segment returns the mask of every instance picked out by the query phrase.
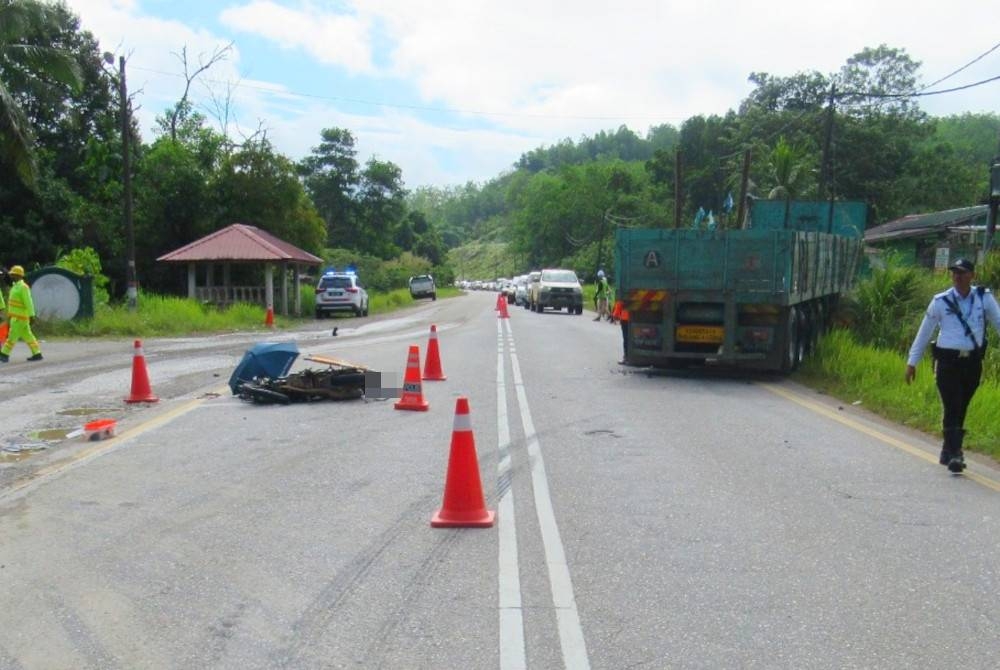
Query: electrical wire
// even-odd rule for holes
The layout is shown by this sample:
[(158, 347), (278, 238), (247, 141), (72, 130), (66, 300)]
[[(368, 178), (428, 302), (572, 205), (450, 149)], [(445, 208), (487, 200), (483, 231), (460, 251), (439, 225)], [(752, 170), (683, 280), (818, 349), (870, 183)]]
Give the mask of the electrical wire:
[(1000, 48), (1000, 41), (991, 48), (959, 68), (939, 79), (918, 89), (918, 92), (923, 91), (939, 84), (966, 69), (994, 51)]
[[(453, 113), (474, 116), (568, 120), (633, 121), (643, 120), (648, 121), (683, 120), (683, 117), (647, 116), (593, 116), (538, 114), (507, 112), (498, 112), (456, 108), (437, 107), (383, 102), (339, 96), (328, 96), (304, 93), (283, 89), (240, 83), (237, 87), (279, 95), (335, 102), (343, 102), (378, 107), (442, 113)], [(182, 77), (177, 74), (130, 64), (130, 69), (171, 77)], [(228, 84), (228, 82), (205, 77), (204, 82), (218, 84)]]

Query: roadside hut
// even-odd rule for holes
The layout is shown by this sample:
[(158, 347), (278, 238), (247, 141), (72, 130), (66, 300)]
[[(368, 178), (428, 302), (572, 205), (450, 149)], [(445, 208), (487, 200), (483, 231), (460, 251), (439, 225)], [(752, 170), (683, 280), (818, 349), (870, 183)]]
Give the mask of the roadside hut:
[[(221, 306), (242, 302), (271, 307), (285, 316), (289, 316), (289, 294), (293, 295), (294, 315), (301, 316), (300, 278), (301, 270), (323, 265), (322, 259), (253, 226), (236, 223), (201, 238), (157, 258), (158, 262), (187, 265), (187, 285), (189, 298)], [(242, 268), (263, 265), (264, 285), (233, 284), (232, 277), (234, 267)], [(274, 268), (279, 268), (280, 286), (280, 300), (276, 306), (274, 298)], [(221, 283), (217, 283), (216, 268), (221, 268)], [(198, 284), (199, 275), (203, 283)]]

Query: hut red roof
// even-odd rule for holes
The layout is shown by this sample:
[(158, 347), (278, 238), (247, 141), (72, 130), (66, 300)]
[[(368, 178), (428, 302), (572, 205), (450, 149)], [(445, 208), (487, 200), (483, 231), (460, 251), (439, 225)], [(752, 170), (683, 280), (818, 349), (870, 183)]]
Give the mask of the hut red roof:
[(235, 223), (159, 257), (156, 261), (171, 262), (221, 261), (268, 261), (273, 262), (290, 261), (314, 265), (324, 263), (322, 259), (276, 237), (265, 231), (250, 225)]

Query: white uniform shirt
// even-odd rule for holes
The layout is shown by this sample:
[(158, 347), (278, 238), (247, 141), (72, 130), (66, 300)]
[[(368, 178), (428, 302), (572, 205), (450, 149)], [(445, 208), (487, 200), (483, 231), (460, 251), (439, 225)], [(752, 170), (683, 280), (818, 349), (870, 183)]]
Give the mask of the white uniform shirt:
[[(989, 320), (1000, 334), (1000, 307), (992, 293), (986, 290), (981, 297), (976, 287), (972, 287), (968, 296), (963, 298), (953, 287), (934, 296), (928, 307), (919, 330), (909, 352), (908, 365), (916, 365), (921, 358), (934, 333), (935, 327), (939, 328), (937, 346), (941, 348), (969, 351), (975, 349), (976, 345), (982, 346), (985, 335), (985, 320)], [(958, 316), (952, 313), (944, 299), (946, 297), (958, 307), (975, 337), (976, 343), (968, 336)]]

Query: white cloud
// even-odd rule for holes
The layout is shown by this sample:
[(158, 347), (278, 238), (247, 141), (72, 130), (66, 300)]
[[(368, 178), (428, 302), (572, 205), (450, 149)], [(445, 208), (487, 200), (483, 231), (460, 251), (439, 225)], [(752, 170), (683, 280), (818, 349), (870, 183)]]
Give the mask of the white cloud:
[[(384, 92), (400, 81), (417, 91), (418, 99), (390, 102), (465, 112), (439, 115), (448, 119), (446, 128), (423, 120), (430, 115), (387, 105), (374, 107), (370, 115), (344, 113), (346, 103), (302, 98), (318, 91), (288, 91), (282, 82), (244, 81), (234, 94), (240, 126), (250, 132), (261, 118), (279, 150), (298, 159), (318, 142), (320, 128), (338, 126), (353, 130), (362, 160), (373, 153), (400, 165), (410, 185), (486, 179), (509, 167), (526, 150), (626, 124), (641, 134), (652, 124), (679, 123), (696, 114), (722, 114), (734, 107), (752, 90), (746, 76), (757, 70), (784, 77), (802, 71), (835, 72), (855, 52), (884, 43), (903, 49), (922, 64), (925, 83), (945, 75), (995, 44), (1000, 9), (977, 0), (952, 0), (945, 11), (931, 0), (845, 0), (835, 3), (800, 0), (701, 0), (577, 0), (571, 5), (553, 0), (435, 0), (341, 0), (333, 4), (294, 0), (253, 0), (222, 9), (216, 29), (152, 17), (138, 0), (68, 0), (104, 46), (131, 52), (130, 87), (142, 86), (143, 126), (149, 127), (153, 115), (178, 99), (184, 85), (174, 53), (185, 43), (190, 54), (207, 54), (230, 39), (223, 31), (263, 38), (283, 49), (302, 51), (303, 68), (337, 68), (361, 83), (372, 77)], [(929, 112), (997, 111), (998, 83), (922, 101)], [(234, 82), (257, 65), (247, 41), (205, 79)], [(1000, 74), (1000, 50), (941, 86), (955, 86)], [(478, 130), (463, 129), (469, 120)]]
[(300, 10), (294, 10), (266, 0), (257, 0), (246, 5), (224, 9), (219, 18), (228, 27), (240, 32), (252, 33), (274, 41), (284, 48), (302, 48), (323, 64), (341, 66), (351, 73), (370, 73), (374, 71), (371, 59), (371, 49), (368, 39), (369, 28), (364, 21), (349, 15), (323, 14), (310, 7)]

